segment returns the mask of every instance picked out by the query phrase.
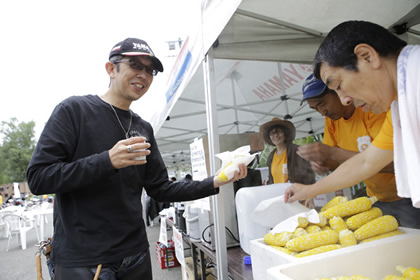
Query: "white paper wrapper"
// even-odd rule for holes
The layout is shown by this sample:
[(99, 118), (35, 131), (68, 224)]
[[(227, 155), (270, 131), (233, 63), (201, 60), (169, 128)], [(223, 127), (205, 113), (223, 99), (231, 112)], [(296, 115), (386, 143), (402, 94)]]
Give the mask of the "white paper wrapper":
[(311, 210), (297, 202), (293, 203), (284, 203), (284, 195), (264, 200), (259, 203), (252, 213), (250, 217), (253, 221), (266, 227), (272, 228), (284, 221), (297, 214), (302, 214)]
[(283, 221), (275, 226), (271, 231), (271, 233), (279, 233), (285, 231), (293, 232), (298, 226), (299, 225), (298, 221), (298, 217), (307, 217), (308, 221), (311, 223), (319, 223), (319, 216), (317, 211), (313, 209), (312, 210), (305, 212), (297, 214)]
[(256, 154), (249, 154), (250, 150), (250, 144), (239, 148), (232, 152), (228, 151), (214, 155), (222, 161), (221, 171), (218, 176), (219, 180), (223, 181), (227, 181), (233, 178), (235, 171), (239, 171), (239, 164), (243, 164), (247, 165), (255, 158)]

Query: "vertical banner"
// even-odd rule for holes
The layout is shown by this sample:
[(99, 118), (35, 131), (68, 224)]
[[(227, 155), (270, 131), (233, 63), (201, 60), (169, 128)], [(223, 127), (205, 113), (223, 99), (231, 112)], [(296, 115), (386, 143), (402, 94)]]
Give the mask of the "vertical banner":
[(168, 246), (167, 241), (168, 241), (167, 234), (167, 230), (166, 219), (165, 217), (161, 217), (161, 225), (160, 229), (159, 242), (167, 247)]
[(19, 188), (19, 183), (14, 183), (14, 198), (20, 198), (21, 196)]

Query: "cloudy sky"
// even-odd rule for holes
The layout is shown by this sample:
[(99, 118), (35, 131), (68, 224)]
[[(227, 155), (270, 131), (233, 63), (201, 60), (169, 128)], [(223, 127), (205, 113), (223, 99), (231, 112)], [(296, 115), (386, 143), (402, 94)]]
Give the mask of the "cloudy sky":
[[(169, 74), (173, 60), (169, 56), (167, 41), (185, 38), (191, 31), (191, 23), (197, 16), (197, 6), (200, 1), (192, 0), (120, 0), (116, 1), (104, 0), (75, 0), (71, 1), (49, 0), (23, 0), (19, 1), (0, 1), (0, 52), (2, 57), (0, 68), (0, 121), (7, 121), (14, 116), (20, 121), (35, 121), (36, 139), (38, 137), (56, 104), (71, 95), (102, 94), (107, 90), (109, 79), (104, 68), (110, 49), (118, 42), (128, 37), (142, 38), (147, 41), (155, 53), (164, 62), (165, 74)], [(166, 82), (165, 75), (158, 75), (148, 93), (151, 94)]]

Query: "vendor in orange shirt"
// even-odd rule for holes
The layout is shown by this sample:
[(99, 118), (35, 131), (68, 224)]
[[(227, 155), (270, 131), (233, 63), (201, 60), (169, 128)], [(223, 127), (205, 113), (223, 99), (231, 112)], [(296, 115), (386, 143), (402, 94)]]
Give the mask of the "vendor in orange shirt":
[[(311, 162), (312, 169), (319, 174), (324, 174), (329, 171), (333, 170), (340, 164), (354, 155), (366, 149), (377, 136), (383, 124), (386, 117), (386, 113), (375, 114), (371, 112), (363, 112), (363, 108), (357, 108), (352, 104), (345, 106), (341, 103), (340, 99), (335, 91), (328, 88), (322, 81), (317, 79), (311, 74), (306, 80), (303, 86), (303, 101), (307, 102), (310, 108), (318, 111), (321, 115), (325, 116), (325, 125), (323, 143), (317, 143), (300, 146), (297, 153), (302, 157)], [(398, 221), (401, 226), (407, 227), (420, 228), (420, 209), (413, 208), (411, 199), (398, 197), (397, 192), (393, 164), (392, 162), (374, 176), (364, 180), (366, 187), (367, 196), (376, 196), (378, 199), (374, 206), (379, 207), (384, 214), (393, 215)]]
[(315, 175), (310, 166), (309, 162), (300, 157), (296, 152), (298, 147), (298, 145), (291, 143), (295, 139), (296, 131), (295, 126), (290, 121), (273, 118), (272, 121), (263, 124), (260, 128), (260, 132), (263, 136), (266, 143), (276, 147), (269, 155), (267, 159), (267, 165), (269, 168), (269, 179), (267, 184), (291, 182), (297, 182), (307, 184), (315, 182)]
[(411, 198), (413, 207), (420, 208), (420, 190), (418, 180), (420, 172), (420, 114), (418, 114), (420, 106), (420, 45), (410, 45), (393, 34), (387, 29), (375, 23), (363, 21), (347, 21), (338, 25), (331, 30), (321, 44), (314, 58), (314, 75), (321, 80), (330, 88), (336, 91), (343, 105), (353, 105), (375, 113), (389, 112), (378, 135), (367, 149), (347, 160), (328, 176), (312, 185), (293, 184), (285, 192), (285, 202), (293, 202), (299, 200), (312, 198), (320, 194), (343, 189), (374, 175), (394, 160), (395, 177), (399, 197)]

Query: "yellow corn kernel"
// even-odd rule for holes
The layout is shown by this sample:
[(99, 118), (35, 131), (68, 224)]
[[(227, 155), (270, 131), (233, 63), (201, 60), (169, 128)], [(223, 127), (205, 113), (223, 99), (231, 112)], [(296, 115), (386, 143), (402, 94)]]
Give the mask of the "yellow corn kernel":
[(328, 245), (325, 245), (321, 246), (308, 250), (302, 252), (295, 255), (295, 257), (299, 258), (318, 254), (325, 252), (330, 251), (341, 248), (341, 245), (337, 244), (332, 244)]
[(318, 225), (308, 225), (305, 229), (307, 232), (308, 233), (318, 232), (322, 230), (321, 229)]
[(368, 242), (385, 238), (398, 235), (405, 233), (404, 232), (398, 229), (386, 233), (377, 235), (360, 241), (359, 244), (367, 243)]
[(298, 217), (299, 226), (297, 227), (304, 228), (307, 226), (308, 226), (309, 222), (307, 218), (308, 217), (301, 216), (303, 217)]
[(400, 272), (404, 277), (415, 280), (420, 280), (420, 269), (413, 267), (404, 267), (400, 265), (398, 265), (397, 267), (396, 265), (396, 270)]
[(344, 217), (354, 215), (365, 211), (370, 209), (373, 203), (377, 201), (377, 197), (359, 197), (361, 198), (354, 199), (331, 207), (325, 211), (321, 212), (324, 216), (330, 219), (335, 216)]
[(298, 254), (295, 252), (291, 251), (284, 247), (280, 246), (268, 245), (272, 248), (292, 256)]
[(349, 229), (348, 228), (346, 224), (343, 219), (343, 218), (336, 216), (332, 217), (334, 218), (329, 219), (329, 223), (331, 228), (338, 233), (345, 229)]
[(344, 247), (350, 246), (357, 245), (357, 241), (352, 231), (348, 229), (343, 229), (345, 230), (340, 231), (339, 236), (339, 243)]
[(409, 280), (406, 278), (401, 276), (393, 275), (389, 275), (391, 274), (387, 275), (382, 279), (385, 280)]
[(293, 237), (298, 237), (302, 235), (306, 235), (307, 233), (305, 229), (301, 228), (296, 228), (294, 232), (293, 233)]
[(353, 280), (372, 280), (371, 278), (361, 275), (354, 275), (350, 278)]
[(320, 246), (327, 245), (336, 244), (338, 241), (338, 234), (332, 230), (323, 231), (302, 235), (291, 240), (287, 242), (286, 247), (287, 249), (298, 252), (312, 249)]
[(377, 218), (365, 224), (355, 231), (354, 234), (357, 240), (360, 241), (374, 236), (393, 231), (393, 230), (397, 229), (398, 225), (397, 221), (393, 216), (389, 215), (385, 215)]
[(336, 196), (329, 201), (321, 208), (320, 212), (322, 212), (333, 206), (337, 205), (341, 203), (349, 201), (348, 200), (348, 198), (344, 196)]
[(349, 229), (354, 230), (358, 229), (359, 227), (368, 222), (383, 215), (382, 210), (377, 207), (372, 207), (371, 209), (358, 214), (352, 216), (347, 219), (346, 223)]
[(325, 226), (320, 229), (324, 230), (332, 230), (330, 226)]
[(269, 233), (264, 236), (264, 240), (266, 244), (270, 245), (279, 246), (285, 246), (287, 242), (293, 238), (293, 233), (285, 231), (284, 232), (276, 233), (275, 234)]

